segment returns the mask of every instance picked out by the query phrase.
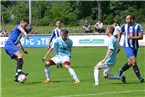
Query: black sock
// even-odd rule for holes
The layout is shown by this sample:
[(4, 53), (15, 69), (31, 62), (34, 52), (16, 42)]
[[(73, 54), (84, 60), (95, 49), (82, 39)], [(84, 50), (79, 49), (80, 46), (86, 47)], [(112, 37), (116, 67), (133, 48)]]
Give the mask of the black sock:
[(125, 71), (131, 67), (132, 66), (127, 64), (129, 63), (124, 63), (126, 64), (122, 67), (122, 71)]
[(18, 72), (16, 73), (21, 72), (23, 65), (23, 59), (21, 58), (19, 59), (17, 59), (17, 65), (16, 72)]
[(140, 78), (141, 76), (140, 77), (140, 72), (138, 67), (139, 66), (135, 65), (134, 64), (133, 69), (137, 77)]

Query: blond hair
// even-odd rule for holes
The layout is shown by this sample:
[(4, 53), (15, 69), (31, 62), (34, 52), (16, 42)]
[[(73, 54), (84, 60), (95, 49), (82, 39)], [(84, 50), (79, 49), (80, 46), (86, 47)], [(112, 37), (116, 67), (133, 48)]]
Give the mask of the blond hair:
[(114, 33), (114, 29), (115, 29), (112, 25), (108, 25), (107, 28), (107, 29), (111, 30), (112, 34)]

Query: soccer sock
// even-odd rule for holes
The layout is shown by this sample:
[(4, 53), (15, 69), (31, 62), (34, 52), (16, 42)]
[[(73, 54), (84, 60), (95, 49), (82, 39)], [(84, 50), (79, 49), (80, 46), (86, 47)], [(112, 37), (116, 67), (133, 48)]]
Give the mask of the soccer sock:
[(50, 71), (49, 67), (45, 67), (45, 69), (44, 67), (45, 73), (47, 80), (50, 80)]
[(107, 78), (110, 79), (117, 79), (122, 80), (122, 77), (120, 76), (115, 76), (111, 74), (110, 75), (109, 74)]
[(122, 71), (125, 71), (131, 67), (132, 66), (127, 64), (129, 63), (124, 63), (126, 64), (122, 67)]
[(23, 59), (21, 58), (19, 59), (17, 59), (17, 64), (16, 73), (18, 73), (22, 71), (23, 63)]
[(95, 83), (98, 84), (99, 84), (99, 70), (97, 69), (94, 70), (94, 75)]
[(135, 65), (134, 64), (133, 69), (137, 77), (140, 78), (141, 77), (139, 69), (137, 65)]
[(72, 68), (69, 68), (68, 71), (69, 71), (71, 76), (72, 76), (74, 80), (79, 80), (75, 72)]

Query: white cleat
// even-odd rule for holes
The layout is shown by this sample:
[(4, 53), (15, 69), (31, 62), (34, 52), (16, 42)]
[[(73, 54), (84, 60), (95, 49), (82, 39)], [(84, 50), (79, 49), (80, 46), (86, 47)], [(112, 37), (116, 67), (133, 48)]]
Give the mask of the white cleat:
[(76, 81), (73, 83), (77, 84), (81, 82), (79, 80), (74, 80)]
[(96, 83), (92, 86), (99, 86), (99, 83)]

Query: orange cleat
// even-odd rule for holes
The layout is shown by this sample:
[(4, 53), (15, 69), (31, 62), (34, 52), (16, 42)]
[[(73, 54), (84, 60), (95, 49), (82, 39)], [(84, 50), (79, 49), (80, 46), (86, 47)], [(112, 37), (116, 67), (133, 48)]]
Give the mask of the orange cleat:
[(47, 84), (50, 83), (50, 82), (51, 81), (46, 79), (43, 83)]

